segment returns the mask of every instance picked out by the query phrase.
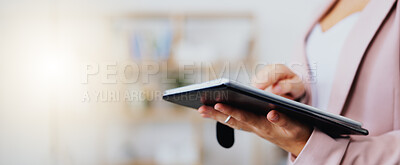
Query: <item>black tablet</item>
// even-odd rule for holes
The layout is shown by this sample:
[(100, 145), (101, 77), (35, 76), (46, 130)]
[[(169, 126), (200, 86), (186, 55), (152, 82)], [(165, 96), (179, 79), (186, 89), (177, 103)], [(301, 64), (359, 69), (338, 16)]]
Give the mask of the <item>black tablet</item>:
[(327, 112), (308, 105), (279, 96), (262, 90), (227, 79), (222, 78), (202, 83), (190, 85), (165, 91), (163, 97), (164, 100), (184, 106), (198, 109), (200, 106), (205, 105), (213, 106), (217, 103), (222, 103), (236, 107), (260, 115), (266, 115), (272, 107), (276, 110), (289, 116), (295, 119), (315, 127), (333, 137), (339, 137), (345, 135), (368, 135), (368, 130), (363, 128), (361, 123), (345, 117)]

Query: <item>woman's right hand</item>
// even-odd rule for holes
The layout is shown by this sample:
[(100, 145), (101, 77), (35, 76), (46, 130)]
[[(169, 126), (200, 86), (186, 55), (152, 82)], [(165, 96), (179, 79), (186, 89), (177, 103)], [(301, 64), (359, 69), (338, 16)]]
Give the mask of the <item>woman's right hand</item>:
[[(275, 110), (270, 110), (266, 116), (255, 115), (255, 114), (241, 109), (220, 103), (217, 103), (214, 107), (206, 106), (201, 106), (198, 111), (201, 113), (202, 117), (211, 118), (232, 128), (239, 129), (255, 133), (257, 135), (277, 145), (288, 152), (292, 153), (294, 156), (298, 156), (307, 142), (312, 132), (312, 127), (291, 118), (282, 113)], [(273, 92), (273, 93), (292, 99), (297, 99), (305, 94), (305, 89), (301, 79), (288, 68), (286, 66), (278, 64), (279, 65), (269, 65), (262, 69), (253, 79), (253, 85), (257, 88)], [(230, 120), (226, 121), (228, 116), (231, 116)]]
[(258, 88), (290, 99), (294, 100), (298, 99), (303, 96), (305, 92), (305, 88), (303, 83), (299, 77), (286, 66), (282, 64), (273, 64), (264, 67), (258, 72), (252, 80), (252, 85)]

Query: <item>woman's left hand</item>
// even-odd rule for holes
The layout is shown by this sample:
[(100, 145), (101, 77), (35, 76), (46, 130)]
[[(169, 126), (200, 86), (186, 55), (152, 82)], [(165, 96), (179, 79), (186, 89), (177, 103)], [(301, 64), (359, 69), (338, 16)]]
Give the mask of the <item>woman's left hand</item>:
[[(239, 129), (247, 131), (252, 132), (265, 139), (277, 145), (288, 152), (292, 153), (294, 156), (298, 156), (301, 151), (305, 145), (312, 131), (312, 128), (306, 125), (295, 120), (293, 120), (286, 116), (286, 115), (275, 110), (271, 110), (266, 116), (259, 116), (252, 113), (229, 106), (221, 103), (217, 103), (214, 107), (206, 106), (201, 106), (198, 110), (202, 117), (211, 118), (218, 121), (223, 124), (227, 125), (235, 129)], [(224, 122), (230, 114), (231, 118), (227, 123)]]

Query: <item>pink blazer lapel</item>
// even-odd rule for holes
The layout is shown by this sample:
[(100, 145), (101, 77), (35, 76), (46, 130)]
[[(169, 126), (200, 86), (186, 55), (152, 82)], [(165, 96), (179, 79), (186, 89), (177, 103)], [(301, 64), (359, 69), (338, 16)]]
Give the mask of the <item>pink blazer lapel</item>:
[(380, 26), (394, 4), (395, 0), (372, 0), (364, 9), (360, 16), (358, 21), (354, 26), (349, 35), (341, 52), (338, 62), (332, 89), (331, 93), (330, 100), (327, 111), (337, 114), (340, 114), (343, 108), (347, 98), (355, 76), (357, 72), (360, 63), (373, 38), (378, 30)]

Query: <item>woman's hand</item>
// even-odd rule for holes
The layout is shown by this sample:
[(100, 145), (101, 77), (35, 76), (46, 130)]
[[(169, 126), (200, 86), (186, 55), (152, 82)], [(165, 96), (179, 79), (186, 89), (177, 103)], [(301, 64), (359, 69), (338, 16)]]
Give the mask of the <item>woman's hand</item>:
[[(264, 116), (258, 116), (250, 112), (235, 108), (224, 104), (219, 103), (212, 107), (208, 106), (204, 106), (200, 107), (198, 111), (200, 112), (202, 117), (211, 118), (219, 122), (231, 127), (235, 129), (240, 129), (246, 131), (252, 132), (265, 139), (277, 145), (288, 152), (289, 152), (296, 156), (300, 153), (307, 141), (310, 135), (311, 135), (312, 129), (306, 125), (302, 123), (292, 120), (285, 115), (274, 110), (271, 110), (266, 117)], [(231, 118), (227, 123), (223, 123), (230, 114)]]
[[(211, 118), (229, 126), (235, 129), (239, 129), (252, 132), (265, 139), (275, 144), (296, 156), (300, 153), (312, 132), (312, 128), (304, 124), (292, 119), (277, 111), (272, 110), (265, 116), (259, 116), (252, 113), (223, 104), (219, 103), (213, 107), (207, 106), (201, 106), (198, 110), (204, 118)], [(253, 85), (261, 89), (273, 92), (273, 93), (292, 99), (296, 99), (300, 97), (304, 94), (304, 87), (299, 78), (288, 68), (283, 65), (277, 65), (273, 66), (268, 66), (261, 70), (253, 80)], [(226, 123), (224, 122), (229, 115), (232, 118)]]
[(252, 81), (252, 85), (258, 88), (293, 100), (297, 99), (304, 95), (305, 91), (304, 85), (300, 78), (287, 67), (282, 64), (272, 64), (274, 65), (269, 65), (265, 67), (260, 71), (256, 74)]

